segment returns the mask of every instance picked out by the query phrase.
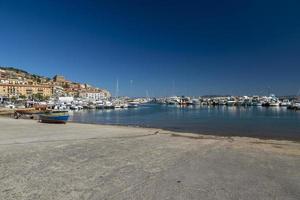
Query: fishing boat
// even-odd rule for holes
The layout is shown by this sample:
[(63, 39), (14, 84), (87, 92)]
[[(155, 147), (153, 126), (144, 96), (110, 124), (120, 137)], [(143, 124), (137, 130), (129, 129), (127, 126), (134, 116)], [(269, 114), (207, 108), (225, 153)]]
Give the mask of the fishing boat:
[(65, 124), (68, 121), (69, 117), (68, 111), (65, 111), (57, 110), (55, 111), (50, 111), (40, 115), (40, 122), (45, 123), (61, 123)]

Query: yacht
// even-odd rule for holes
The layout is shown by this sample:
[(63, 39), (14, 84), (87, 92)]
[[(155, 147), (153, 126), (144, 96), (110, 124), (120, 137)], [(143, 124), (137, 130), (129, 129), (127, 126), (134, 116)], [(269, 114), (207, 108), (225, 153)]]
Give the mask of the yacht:
[(260, 100), (258, 96), (253, 96), (251, 101), (251, 105), (254, 106), (262, 106), (262, 102)]
[(280, 102), (280, 106), (290, 106), (291, 104), (291, 102), (287, 99), (283, 99), (281, 103)]
[(277, 107), (280, 106), (280, 102), (278, 101), (271, 101), (270, 103), (269, 101), (269, 106)]
[(292, 102), (291, 105), (290, 105), (286, 108), (296, 110), (300, 110), (300, 100), (296, 100)]
[(138, 102), (129, 102), (128, 104), (128, 108), (137, 108), (139, 104)]
[(195, 105), (200, 105), (200, 100), (198, 99), (192, 99), (192, 104)]
[(265, 98), (264, 103), (261, 105), (266, 106), (271, 106), (275, 107), (280, 106), (280, 103), (278, 98), (273, 94), (269, 95), (271, 96)]
[(232, 106), (236, 105), (236, 100), (232, 97), (228, 97), (227, 100), (226, 105), (228, 106)]
[(180, 98), (176, 96), (172, 97), (170, 97), (165, 100), (166, 104), (171, 105), (179, 104), (180, 100)]
[(123, 103), (122, 105), (121, 103), (121, 108), (128, 108), (128, 104), (127, 103)]
[(113, 103), (109, 101), (104, 101), (104, 107), (105, 109), (109, 109), (114, 108)]
[(96, 109), (104, 109), (105, 105), (103, 101), (100, 101), (96, 103)]

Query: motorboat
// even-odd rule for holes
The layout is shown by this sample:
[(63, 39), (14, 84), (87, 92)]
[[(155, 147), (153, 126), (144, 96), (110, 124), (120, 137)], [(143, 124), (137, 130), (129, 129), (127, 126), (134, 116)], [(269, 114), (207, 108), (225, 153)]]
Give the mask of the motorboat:
[(237, 104), (235, 103), (237, 103), (235, 99), (231, 97), (230, 96), (227, 100), (226, 105), (229, 106), (233, 106)]
[(280, 106), (287, 106), (291, 105), (291, 101), (290, 103), (289, 99), (283, 99), (281, 103), (280, 102)]
[(300, 110), (300, 100), (296, 100), (292, 102), (291, 105), (290, 105), (286, 108), (296, 110)]

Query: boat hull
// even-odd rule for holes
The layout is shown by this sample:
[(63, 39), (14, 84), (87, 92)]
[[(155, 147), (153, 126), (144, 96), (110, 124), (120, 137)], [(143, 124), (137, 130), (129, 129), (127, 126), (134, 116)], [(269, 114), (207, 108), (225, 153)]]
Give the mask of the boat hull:
[(65, 124), (68, 120), (69, 119), (69, 115), (52, 116), (50, 115), (40, 115), (40, 121), (43, 123), (61, 123)]

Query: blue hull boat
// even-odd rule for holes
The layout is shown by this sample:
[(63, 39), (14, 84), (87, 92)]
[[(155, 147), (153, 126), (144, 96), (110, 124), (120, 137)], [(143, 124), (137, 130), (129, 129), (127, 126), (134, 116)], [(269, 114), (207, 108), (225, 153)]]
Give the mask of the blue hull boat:
[(65, 124), (68, 120), (69, 118), (69, 114), (67, 112), (59, 111), (54, 111), (49, 113), (43, 114), (41, 114), (40, 117), (40, 122), (45, 123), (61, 123)]

